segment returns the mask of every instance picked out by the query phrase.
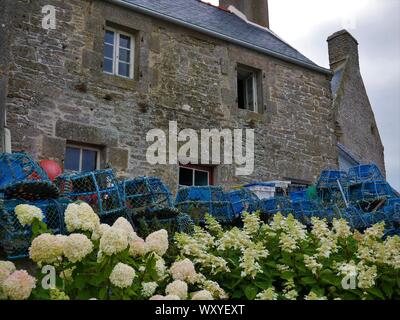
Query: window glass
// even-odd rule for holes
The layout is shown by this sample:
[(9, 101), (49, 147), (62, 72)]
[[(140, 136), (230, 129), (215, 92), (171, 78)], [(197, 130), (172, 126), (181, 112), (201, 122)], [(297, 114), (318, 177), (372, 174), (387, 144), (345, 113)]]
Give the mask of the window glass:
[(114, 47), (112, 45), (108, 44), (104, 44), (104, 57), (106, 58), (113, 59), (114, 55)]
[(129, 77), (129, 64), (124, 63), (120, 62), (119, 65), (118, 70), (118, 74), (125, 77)]
[(104, 60), (103, 67), (104, 72), (111, 73), (113, 73), (113, 61), (109, 59), (105, 58)]
[(93, 150), (82, 149), (82, 166), (81, 171), (92, 171), (97, 169), (97, 151)]
[(179, 185), (188, 186), (193, 186), (193, 171), (192, 169), (182, 168), (182, 166), (179, 170)]
[(123, 48), (127, 48), (130, 49), (130, 41), (131, 41), (129, 36), (121, 35), (120, 36), (120, 41), (119, 46)]
[(104, 42), (109, 44), (114, 45), (114, 32), (109, 30), (106, 30), (105, 37), (105, 38)]
[(119, 50), (119, 60), (127, 63), (130, 63), (130, 50), (125, 49), (121, 48)]
[(198, 186), (207, 186), (209, 185), (208, 176), (208, 172), (200, 171), (195, 170), (195, 185)]
[(64, 169), (67, 170), (79, 171), (80, 169), (80, 149), (78, 148), (71, 147), (67, 147), (64, 161)]

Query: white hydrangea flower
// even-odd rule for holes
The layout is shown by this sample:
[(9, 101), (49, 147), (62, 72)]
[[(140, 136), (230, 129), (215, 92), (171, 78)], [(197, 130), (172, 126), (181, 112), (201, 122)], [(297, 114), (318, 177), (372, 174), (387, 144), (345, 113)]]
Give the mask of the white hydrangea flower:
[(250, 246), (252, 243), (250, 238), (249, 235), (239, 229), (240, 228), (235, 227), (230, 230), (224, 233), (224, 234), (217, 242), (218, 250), (224, 251), (227, 250), (231, 249), (236, 250), (241, 250), (242, 248)]
[(100, 250), (105, 254), (109, 256), (116, 254), (125, 250), (128, 246), (128, 238), (126, 232), (125, 232), (119, 228), (111, 227), (105, 231), (100, 239)]
[(328, 299), (324, 296), (318, 296), (315, 292), (311, 291), (310, 292), (310, 293), (303, 298), (306, 300), (326, 300)]
[(22, 226), (30, 225), (34, 222), (33, 221), (35, 218), (42, 222), (43, 218), (43, 214), (41, 209), (35, 206), (24, 204), (20, 204), (22, 205), (17, 205), (15, 208), (15, 213), (19, 221)]
[(194, 292), (192, 295), (191, 300), (214, 300), (213, 296), (212, 295), (209, 291), (205, 290), (199, 290), (201, 291)]
[(166, 273), (167, 267), (166, 267), (164, 259), (156, 254), (155, 253), (156, 261), (155, 268), (158, 276), (160, 279), (164, 279), (166, 277)]
[(250, 236), (256, 235), (260, 230), (260, 226), (261, 222), (258, 213), (250, 214), (248, 212), (244, 212), (242, 215), (244, 224), (243, 228), (244, 232)]
[(69, 204), (65, 211), (64, 218), (68, 232), (81, 231), (85, 231), (94, 232), (98, 229), (100, 224), (100, 220), (97, 214), (93, 210), (90, 205), (84, 202), (76, 203)]
[(16, 270), (16, 268), (13, 262), (9, 261), (0, 261), (0, 287), (1, 287), (5, 279)]
[(304, 261), (305, 265), (308, 269), (312, 271), (313, 274), (317, 274), (317, 271), (322, 269), (323, 265), (317, 262), (317, 260), (315, 256), (312, 256), (304, 255)]
[(120, 217), (114, 222), (113, 226), (114, 228), (118, 228), (123, 230), (126, 232), (128, 240), (128, 242), (136, 240), (138, 237), (131, 224), (128, 220), (122, 217)]
[(138, 257), (143, 256), (148, 252), (148, 248), (146, 243), (142, 238), (138, 237), (137, 238), (129, 242), (129, 254), (134, 257)]
[(352, 235), (351, 229), (350, 228), (346, 220), (342, 219), (333, 219), (332, 225), (333, 223), (333, 229), (335, 233), (336, 237), (341, 238), (346, 238)]
[(184, 281), (188, 283), (194, 283), (198, 280), (197, 274), (195, 268), (193, 264), (190, 260), (186, 258), (186, 259), (179, 261), (174, 262), (170, 268), (170, 272), (174, 280), (180, 280)]
[(100, 239), (106, 230), (107, 230), (112, 227), (111, 226), (107, 224), (101, 224), (93, 231), (91, 239), (94, 241), (96, 241)]
[(31, 259), (39, 265), (46, 264), (51, 264), (59, 261), (62, 259), (64, 248), (64, 242), (65, 238), (46, 233), (38, 236), (33, 240), (29, 249), (29, 255)]
[(279, 241), (279, 245), (282, 250), (286, 252), (291, 253), (295, 251), (298, 247), (296, 239), (292, 237), (292, 236), (285, 233), (281, 233)]
[(311, 232), (317, 239), (328, 237), (331, 233), (325, 220), (322, 220), (316, 217), (312, 217), (311, 220), (313, 226)]
[(181, 280), (175, 280), (175, 281), (167, 285), (165, 292), (168, 295), (174, 295), (178, 296), (181, 300), (185, 300), (187, 298), (188, 294), (188, 287), (187, 283)]
[(337, 275), (339, 276), (341, 275), (345, 277), (356, 277), (357, 275), (357, 267), (354, 262), (355, 261), (351, 261), (348, 263), (342, 263), (337, 265), (336, 268), (339, 272)]
[(272, 287), (263, 291), (258, 294), (257, 295), (256, 300), (277, 300), (278, 296), (278, 295), (273, 287)]
[(65, 239), (64, 244), (64, 255), (69, 261), (74, 263), (80, 261), (85, 257), (92, 252), (93, 248), (93, 244), (90, 239), (86, 236), (82, 234), (71, 234)]
[(142, 291), (141, 289), (142, 295), (146, 298), (151, 297), (154, 293), (158, 286), (159, 285), (155, 282), (142, 282)]
[(375, 280), (377, 276), (377, 268), (375, 265), (371, 266), (368, 266), (362, 263), (358, 263), (358, 271), (357, 284), (359, 288), (366, 289), (373, 287), (375, 284)]
[(209, 280), (206, 280), (202, 282), (202, 288), (205, 290), (209, 291), (215, 299), (224, 300), (224, 299), (228, 299), (229, 297), (225, 291), (221, 288), (217, 282)]
[(376, 239), (380, 239), (384, 236), (385, 222), (383, 221), (379, 223), (374, 225), (371, 227), (365, 230), (364, 235), (368, 240)]
[(145, 242), (146, 242), (147, 250), (150, 252), (154, 252), (161, 256), (165, 254), (168, 249), (169, 245), (168, 240), (168, 234), (166, 230), (163, 229), (158, 231), (154, 232), (147, 236)]
[(9, 299), (14, 300), (25, 300), (29, 298), (33, 289), (36, 287), (36, 279), (28, 274), (25, 270), (19, 270), (14, 272), (4, 280), (2, 288), (5, 294)]
[(257, 276), (257, 274), (263, 272), (261, 267), (258, 261), (263, 258), (267, 258), (269, 254), (268, 250), (264, 247), (262, 243), (258, 243), (242, 250), (242, 257), (240, 258), (240, 262), (239, 266), (243, 269), (240, 276), (244, 277), (248, 276), (253, 279)]
[(135, 277), (136, 274), (134, 269), (128, 265), (127, 265), (123, 263), (118, 263), (113, 269), (109, 277), (110, 280), (113, 285), (120, 288), (126, 288), (131, 286)]

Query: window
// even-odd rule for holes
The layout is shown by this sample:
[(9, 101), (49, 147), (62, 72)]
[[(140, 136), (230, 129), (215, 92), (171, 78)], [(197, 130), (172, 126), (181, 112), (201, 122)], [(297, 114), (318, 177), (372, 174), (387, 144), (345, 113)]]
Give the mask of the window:
[(195, 166), (188, 165), (186, 166), (179, 166), (179, 185), (186, 186), (207, 186), (213, 184), (213, 168), (205, 166)]
[(123, 77), (129, 78), (133, 78), (133, 59), (134, 43), (133, 38), (131, 35), (112, 29), (108, 28), (105, 32), (104, 43), (104, 52), (103, 71), (108, 74), (117, 75)]
[(66, 150), (64, 162), (64, 169), (70, 171), (81, 171), (86, 172), (95, 170), (99, 168), (100, 156), (100, 151), (94, 148), (82, 147), (71, 145), (67, 145)]
[(244, 109), (255, 112), (259, 112), (258, 93), (259, 71), (243, 66), (237, 66), (237, 84), (238, 106), (240, 109)]

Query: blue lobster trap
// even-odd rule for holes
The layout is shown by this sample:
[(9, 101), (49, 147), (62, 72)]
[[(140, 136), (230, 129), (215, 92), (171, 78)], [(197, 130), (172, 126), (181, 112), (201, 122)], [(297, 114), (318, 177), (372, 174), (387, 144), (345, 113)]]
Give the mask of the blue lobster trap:
[(0, 194), (2, 194), (5, 199), (24, 199), (28, 200), (53, 199), (58, 198), (59, 194), (57, 187), (51, 182), (46, 173), (31, 157), (24, 153), (0, 153)]
[(118, 215), (125, 216), (125, 204), (116, 179), (112, 170), (110, 168), (105, 170), (98, 170), (90, 172), (71, 174), (65, 174), (60, 176), (55, 179), (55, 183), (58, 187), (63, 197), (67, 197), (73, 201), (81, 200), (89, 204), (100, 217), (111, 215), (118, 217)]
[(383, 180), (378, 181), (367, 181), (349, 186), (349, 200), (356, 203), (359, 202), (365, 202), (388, 198), (393, 196), (393, 191), (389, 184)]
[(293, 202), (293, 206), (294, 214), (295, 218), (305, 225), (310, 225), (311, 223), (311, 218), (314, 217), (324, 218), (326, 217), (326, 213), (325, 209), (318, 201), (310, 200), (303, 200), (305, 201), (301, 201)]
[(162, 228), (163, 229), (167, 230), (170, 239), (174, 238), (175, 233), (183, 233), (192, 234), (194, 231), (194, 227), (195, 225), (192, 218), (187, 214), (180, 213), (175, 216), (168, 218), (157, 218), (156, 222), (155, 220), (147, 216), (144, 219), (150, 232), (156, 231)]
[(348, 174), (348, 179), (350, 184), (363, 183), (361, 182), (373, 181), (384, 180), (384, 178), (378, 167), (374, 164), (364, 164), (362, 165), (356, 166), (349, 169)]
[(19, 221), (15, 213), (15, 207), (20, 204), (26, 204), (33, 205), (41, 209), (44, 217), (43, 221), (47, 224), (49, 230), (51, 230), (53, 234), (66, 234), (66, 229), (64, 221), (64, 213), (66, 208), (71, 201), (64, 199), (56, 200), (50, 199), (48, 200), (39, 200), (31, 202), (27, 202), (22, 200), (4, 200), (0, 209), (0, 243), (8, 259), (16, 259), (28, 257), (32, 234), (30, 226), (22, 226)]
[(280, 213), (285, 216), (287, 216), (294, 213), (292, 204), (289, 199), (290, 198), (284, 197), (273, 197), (275, 198), (265, 199), (261, 200), (261, 210), (262, 212), (261, 217), (263, 221), (267, 222), (271, 217), (279, 212)]
[(302, 191), (298, 191), (290, 192), (289, 195), (290, 199), (293, 203), (298, 202), (306, 201), (307, 199), (307, 190), (300, 190)]
[(325, 203), (331, 204), (338, 202), (344, 202), (343, 195), (347, 202), (348, 196), (348, 190), (347, 186), (348, 184), (347, 173), (343, 171), (333, 170), (323, 170), (321, 173), (316, 186), (317, 190), (318, 198)]
[(208, 213), (216, 218), (220, 223), (229, 223), (234, 219), (234, 215), (231, 203), (220, 186), (201, 186), (197, 187), (181, 187), (178, 191), (175, 202), (175, 206), (181, 211), (188, 214), (196, 224), (204, 223), (204, 216)]
[(173, 203), (170, 191), (160, 178), (152, 177), (140, 177), (132, 180), (124, 180), (120, 182), (120, 188), (122, 191), (126, 207), (134, 213), (146, 211), (148, 212), (165, 208), (173, 208)]
[(243, 212), (253, 213), (261, 209), (261, 203), (259, 199), (253, 192), (245, 188), (241, 188), (243, 189), (234, 190), (227, 193), (227, 196), (230, 200), (235, 217), (240, 217)]

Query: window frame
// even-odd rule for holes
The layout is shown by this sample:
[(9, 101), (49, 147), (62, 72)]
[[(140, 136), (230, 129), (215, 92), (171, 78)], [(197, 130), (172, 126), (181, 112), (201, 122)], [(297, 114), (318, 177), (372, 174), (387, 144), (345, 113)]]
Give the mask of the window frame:
[[(239, 71), (245, 72), (250, 74), (242, 80), (243, 84), (242, 92), (244, 101), (244, 107), (243, 109), (239, 107), (239, 99), (238, 102), (238, 109), (246, 110), (249, 111), (261, 114), (259, 99), (259, 83), (260, 79), (259, 75), (260, 71), (250, 67), (244, 65), (238, 64), (236, 70), (236, 76), (239, 81)], [(252, 82), (252, 88), (253, 102), (251, 107), (248, 103), (249, 100), (248, 81), (251, 76)], [(238, 93), (239, 88), (237, 88), (237, 95)]]
[[(211, 166), (208, 170), (204, 168), (203, 170), (200, 166), (190, 165), (179, 165), (178, 178), (178, 187), (187, 187), (196, 186), (195, 183), (195, 173), (196, 171), (203, 172), (207, 173), (207, 177), (208, 185), (206, 186), (211, 186), (214, 184), (213, 181), (213, 170), (214, 170)], [(179, 182), (180, 173), (181, 169), (182, 168), (189, 170), (192, 170), (192, 184), (191, 186), (183, 185), (182, 186)]]
[[(64, 170), (72, 172), (82, 172), (82, 166), (83, 154), (83, 150), (95, 151), (96, 153), (96, 166), (95, 170), (99, 170), (100, 168), (100, 159), (101, 151), (99, 148), (87, 146), (83, 146), (78, 144), (74, 144), (68, 143), (66, 145), (66, 150), (65, 148), (66, 151), (68, 147), (78, 149), (80, 150), (79, 159), (79, 169), (78, 171), (64, 168)], [(64, 164), (65, 162), (65, 157), (64, 159)]]
[[(135, 35), (120, 30), (112, 27), (107, 26), (104, 30), (103, 43), (103, 73), (120, 77), (127, 79), (134, 79), (134, 68), (135, 60), (134, 62), (135, 52)], [(119, 65), (120, 59), (119, 61), (120, 38), (121, 35), (129, 37), (131, 45), (130, 52), (129, 77), (119, 74)], [(105, 35), (108, 30), (114, 33), (113, 53), (112, 68), (112, 72), (104, 71), (104, 60), (106, 59), (110, 60), (110, 58), (106, 58), (104, 54), (104, 47), (106, 43), (105, 40)], [(121, 62), (126, 64), (125, 60)], [(127, 50), (128, 48), (121, 47)], [(110, 43), (107, 44), (111, 45)]]

